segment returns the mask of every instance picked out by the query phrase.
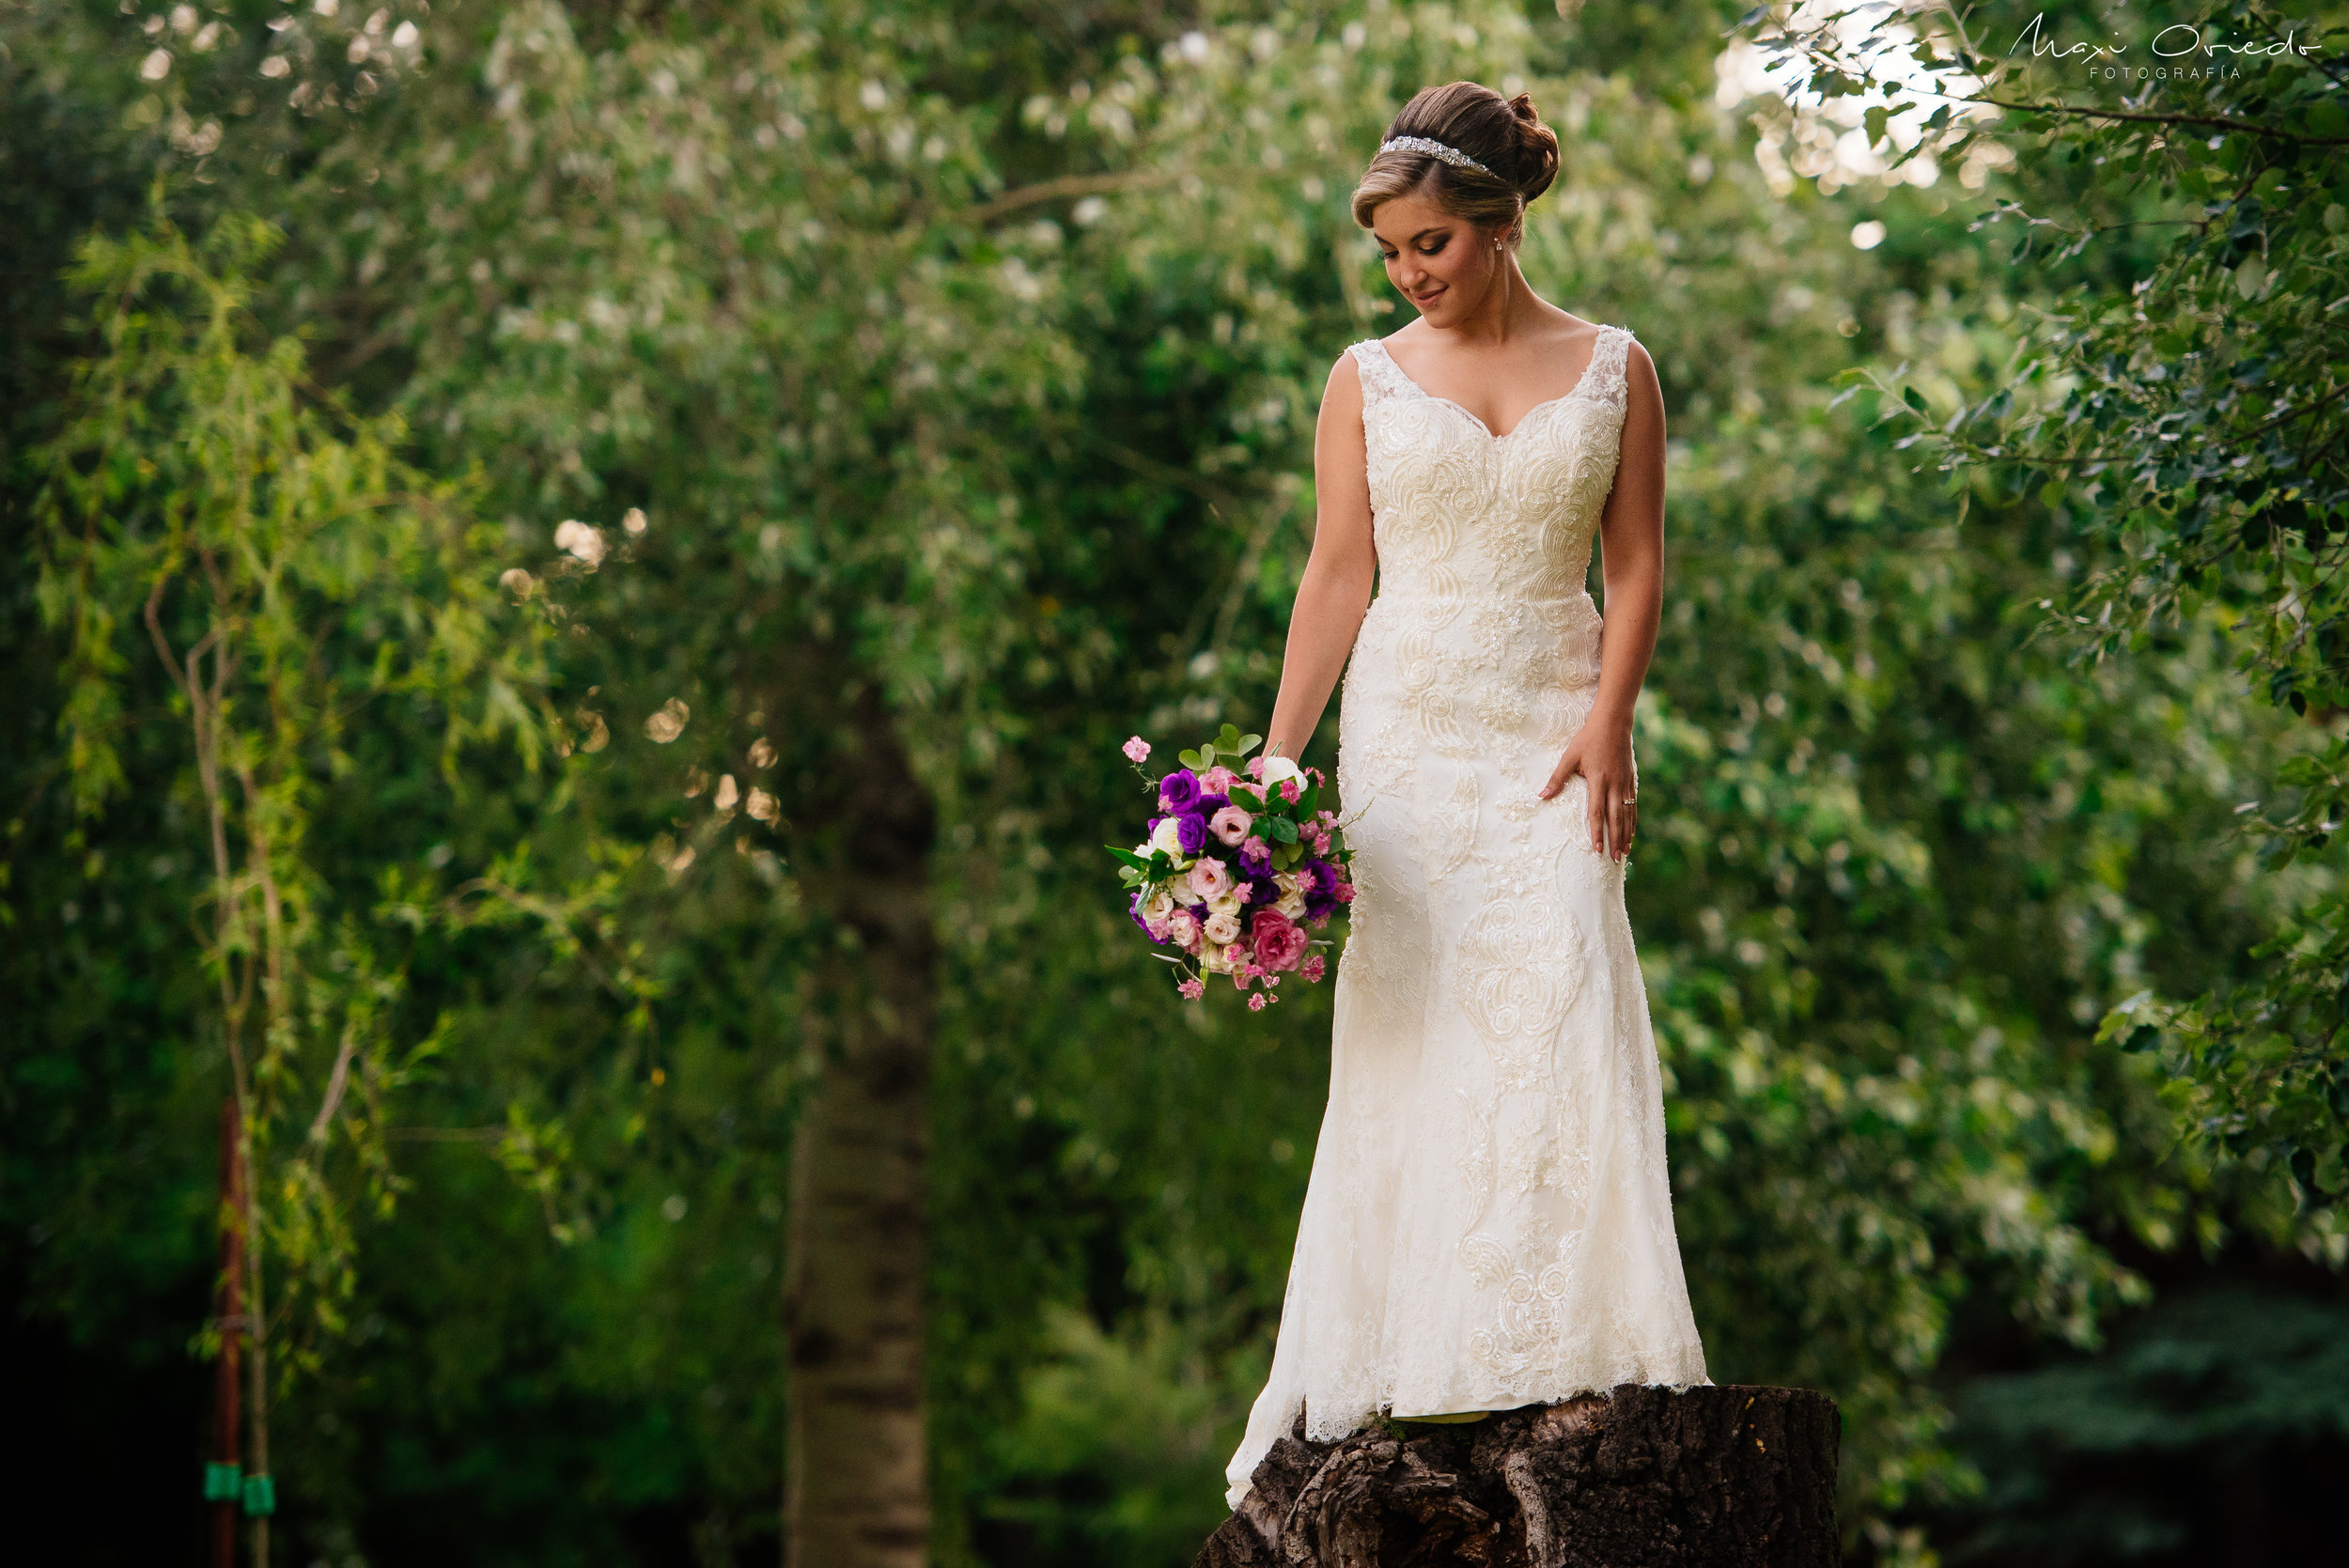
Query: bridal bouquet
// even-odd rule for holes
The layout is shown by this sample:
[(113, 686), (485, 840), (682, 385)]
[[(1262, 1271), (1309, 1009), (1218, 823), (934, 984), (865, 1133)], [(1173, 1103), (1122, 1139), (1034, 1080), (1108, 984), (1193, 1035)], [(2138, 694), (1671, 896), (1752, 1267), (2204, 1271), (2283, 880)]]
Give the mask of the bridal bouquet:
[(1192, 999), (1204, 993), (1204, 974), (1228, 974), (1248, 998), (1253, 1011), (1267, 1006), (1283, 976), (1292, 971), (1311, 985), (1325, 977), (1327, 943), (1307, 935), (1355, 896), (1346, 870), (1350, 859), (1336, 814), (1320, 807), (1324, 775), (1278, 754), (1242, 758), (1261, 741), (1227, 724), (1214, 741), (1177, 754), (1183, 767), (1155, 778), (1143, 769), (1151, 747), (1135, 736), (1122, 749), (1156, 794), (1159, 813), (1151, 816), (1145, 839), (1130, 850), (1108, 846), (1121, 863), (1120, 879), (1131, 892), (1131, 917), (1154, 942), (1177, 948), (1186, 956), (1156, 955), (1176, 967), (1180, 993)]

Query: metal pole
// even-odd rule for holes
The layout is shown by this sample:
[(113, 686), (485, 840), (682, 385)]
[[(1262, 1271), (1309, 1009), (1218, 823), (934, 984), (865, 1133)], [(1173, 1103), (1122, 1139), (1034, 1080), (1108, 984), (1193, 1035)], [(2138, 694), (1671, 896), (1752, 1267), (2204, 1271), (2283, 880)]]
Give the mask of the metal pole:
[(211, 1503), (210, 1568), (234, 1568), (237, 1522), (241, 1512), (240, 1417), (241, 1337), (243, 1332), (243, 1195), (239, 1143), (241, 1126), (234, 1097), (222, 1103), (221, 1204), (226, 1219), (220, 1240), (219, 1328), (222, 1342), (216, 1367), (214, 1455), (207, 1469), (205, 1494)]

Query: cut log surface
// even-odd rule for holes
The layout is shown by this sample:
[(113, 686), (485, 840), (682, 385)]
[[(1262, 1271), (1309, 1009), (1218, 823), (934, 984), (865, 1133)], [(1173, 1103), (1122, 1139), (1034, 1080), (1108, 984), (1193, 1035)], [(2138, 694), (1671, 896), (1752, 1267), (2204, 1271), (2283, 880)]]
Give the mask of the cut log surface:
[(1381, 1422), (1333, 1444), (1305, 1441), (1301, 1421), (1261, 1462), (1243, 1507), (1208, 1539), (1193, 1568), (1434, 1568), (1473, 1563), (1491, 1568), (1833, 1568), (1840, 1557), (1834, 1509), (1841, 1419), (1833, 1401), (1816, 1391), (1771, 1387), (1709, 1386), (1682, 1391), (1626, 1385), (1605, 1396), (1502, 1412), (1470, 1424)]

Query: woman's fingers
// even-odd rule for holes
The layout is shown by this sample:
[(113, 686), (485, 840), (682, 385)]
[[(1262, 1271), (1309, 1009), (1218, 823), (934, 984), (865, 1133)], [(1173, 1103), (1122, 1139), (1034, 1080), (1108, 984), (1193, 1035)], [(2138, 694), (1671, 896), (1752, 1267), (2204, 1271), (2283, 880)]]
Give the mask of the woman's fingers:
[(1579, 749), (1569, 747), (1562, 755), (1554, 770), (1538, 794), (1543, 800), (1556, 797), (1574, 775), (1580, 772), (1586, 782), (1586, 817), (1592, 850), (1620, 859), (1626, 855), (1637, 828), (1636, 785), (1610, 769), (1594, 769), (1586, 766)]
[(1562, 755), (1548, 780), (1538, 793), (1538, 799), (1548, 800), (1556, 796), (1563, 787), (1567, 780), (1581, 768), (1580, 753), (1570, 746)]
[(1613, 794), (1610, 809), (1610, 830), (1612, 852), (1617, 859), (1625, 858), (1636, 834), (1637, 821), (1637, 801), (1629, 791), (1619, 786)]

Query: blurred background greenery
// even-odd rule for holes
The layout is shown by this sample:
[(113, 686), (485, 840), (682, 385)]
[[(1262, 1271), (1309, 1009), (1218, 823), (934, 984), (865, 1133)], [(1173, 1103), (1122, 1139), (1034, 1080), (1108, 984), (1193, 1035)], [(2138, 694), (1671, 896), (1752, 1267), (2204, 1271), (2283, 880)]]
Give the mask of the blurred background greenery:
[[(2317, 1185), (2194, 1135), (2167, 1058), (2098, 1039), (2113, 1007), (2247, 983), (2255, 944), (2333, 894), (2326, 856), (2263, 862), (2237, 809), (2339, 736), (2339, 707), (2255, 701), (2223, 595), (2097, 661), (2045, 631), (2046, 613), (2123, 549), (2066, 498), (1985, 463), (1923, 464), (1880, 374), (1942, 411), (1994, 396), (2055, 301), (2128, 296), (2167, 242), (2151, 225), (2091, 247), (2031, 250), (1976, 222), (2004, 197), (2113, 207), (2151, 198), (2020, 133), (1891, 167), (1875, 127), (1782, 97), (1716, 5), (710, 5), (0, 0), (1, 523), (19, 569), (0, 588), (0, 1278), (16, 1398), (8, 1471), (57, 1526), (55, 1561), (186, 1561), (197, 1553), (220, 1105), (231, 1032), (217, 980), (282, 958), (292, 977), (248, 1030), (272, 1303), (276, 1551), (302, 1564), (771, 1561), (785, 1487), (793, 1141), (862, 985), (875, 887), (925, 911), (926, 1344), (931, 1558), (941, 1564), (1181, 1564), (1222, 1514), (1220, 1470), (1265, 1369), (1325, 1088), (1326, 990), (1260, 1017), (1177, 1001), (1129, 926), (1097, 847), (1138, 816), (1125, 736), (1168, 748), (1267, 711), (1311, 523), (1310, 432), (1333, 356), (1404, 319), (1345, 198), (1390, 116), (1418, 86), (1463, 77), (1532, 94), (1567, 150), (1521, 256), (1546, 299), (1637, 332), (1658, 365), (1672, 432), (1667, 616), (1639, 733), (1654, 813), (1628, 886), (1665, 1063), (1679, 1233), (1714, 1378), (1825, 1388), (1845, 1410), (1843, 1509), (1854, 1560), (2048, 1563), (2315, 1560), (2326, 1478), (2349, 1459), (2348, 1236)], [(252, 786), (208, 785), (199, 732), (144, 625), (182, 655), (225, 624), (248, 650), (218, 711)], [(284, 890), (275, 926), (223, 924), (265, 872)], [(215, 877), (214, 801), (246, 869)]]

